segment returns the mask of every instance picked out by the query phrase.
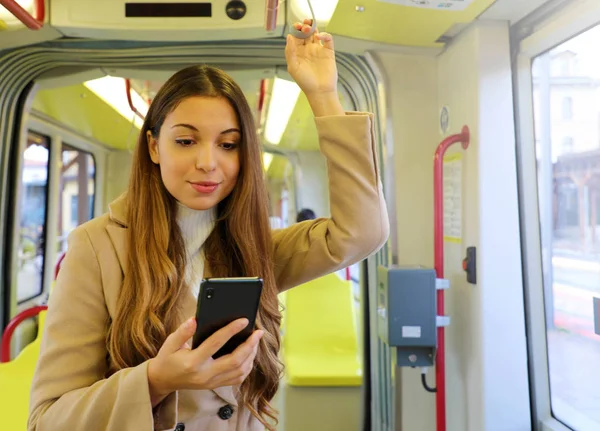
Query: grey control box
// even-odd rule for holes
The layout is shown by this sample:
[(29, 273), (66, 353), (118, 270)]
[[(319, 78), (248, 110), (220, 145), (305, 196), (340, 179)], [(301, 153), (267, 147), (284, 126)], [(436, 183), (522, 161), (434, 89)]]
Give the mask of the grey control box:
[(402, 267), (389, 267), (379, 266), (378, 271), (378, 278), (379, 282), (377, 303), (378, 323), (378, 333), (380, 338), (391, 347), (396, 347), (396, 362), (398, 366), (433, 366), (437, 343), (436, 296), (436, 275), (434, 270), (418, 266)]

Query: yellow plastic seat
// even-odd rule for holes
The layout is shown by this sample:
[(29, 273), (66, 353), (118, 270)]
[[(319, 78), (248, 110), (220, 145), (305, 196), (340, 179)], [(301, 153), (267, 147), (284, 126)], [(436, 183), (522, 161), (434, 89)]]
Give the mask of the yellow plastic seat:
[(39, 357), (42, 330), (45, 318), (46, 311), (41, 311), (38, 316), (38, 331), (36, 339), (22, 350), (16, 358), (9, 362), (5, 363), (0, 363), (0, 421), (1, 429), (16, 431), (26, 431), (29, 410), (30, 390), (33, 377), (37, 361)]
[(287, 292), (280, 298), (285, 305), (283, 331), (283, 359), (286, 369), (287, 384), (293, 386), (360, 386), (362, 382), (362, 363), (359, 348), (354, 301), (351, 282), (342, 280), (335, 274), (331, 274), (297, 287)]

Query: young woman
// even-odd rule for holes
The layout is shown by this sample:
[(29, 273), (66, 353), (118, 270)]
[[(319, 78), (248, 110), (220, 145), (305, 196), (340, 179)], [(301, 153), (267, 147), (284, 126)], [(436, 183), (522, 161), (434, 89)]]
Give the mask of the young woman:
[[(319, 33), (304, 41), (288, 35), (286, 50), (287, 69), (307, 96), (314, 114), (322, 153), (327, 157), (332, 217), (304, 222), (270, 233), (266, 190), (263, 180), (260, 145), (251, 111), (239, 87), (222, 71), (204, 66), (186, 68), (169, 79), (152, 102), (139, 137), (127, 193), (110, 205), (110, 212), (79, 227), (70, 235), (68, 251), (49, 303), (40, 356), (32, 387), (29, 430), (179, 430), (242, 431), (275, 430), (276, 413), (269, 404), (276, 392), (282, 368), (278, 359), (280, 314), (277, 293), (355, 263), (378, 250), (387, 239), (389, 226), (376, 160), (371, 114), (343, 112), (337, 93), (337, 74), (331, 35)], [(190, 349), (199, 282), (208, 276), (260, 276), (265, 281), (256, 329), (251, 337), (231, 354), (215, 360), (210, 357), (248, 322), (243, 320), (230, 323), (194, 350)], [(308, 21), (295, 27), (308, 32)]]

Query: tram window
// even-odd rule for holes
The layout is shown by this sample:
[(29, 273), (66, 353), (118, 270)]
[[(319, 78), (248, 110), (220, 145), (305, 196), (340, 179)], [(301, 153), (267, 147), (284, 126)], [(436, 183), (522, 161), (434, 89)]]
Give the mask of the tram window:
[(49, 138), (29, 131), (27, 138), (21, 181), (22, 181), (22, 191), (19, 197), (20, 230), (19, 235), (18, 264), (17, 297), (18, 304), (41, 294), (43, 287), (43, 275), (45, 243), (46, 209), (48, 197), (48, 178)]
[(593, 298), (600, 297), (600, 65), (597, 52), (597, 42), (600, 38), (600, 25), (580, 35), (536, 58), (533, 64), (534, 112), (538, 174), (539, 205), (541, 228), (547, 341), (551, 406), (554, 417), (576, 431), (600, 429), (600, 368), (592, 365), (600, 362), (600, 336), (594, 333)]
[(62, 162), (60, 203), (59, 208), (58, 255), (66, 251), (68, 234), (79, 225), (93, 218), (95, 197), (95, 160), (91, 154), (80, 150), (63, 143), (62, 150)]

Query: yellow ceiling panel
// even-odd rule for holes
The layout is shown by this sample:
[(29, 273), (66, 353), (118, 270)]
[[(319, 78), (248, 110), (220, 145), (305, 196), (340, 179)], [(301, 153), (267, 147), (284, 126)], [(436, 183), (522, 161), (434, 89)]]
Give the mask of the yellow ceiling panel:
[(78, 84), (66, 87), (42, 90), (37, 93), (33, 103), (33, 108), (76, 130), (80, 133), (93, 138), (111, 147), (122, 150), (127, 148), (128, 142), (134, 143), (140, 130), (123, 117), (114, 109), (82, 84)]
[[(376, 42), (419, 47), (439, 47), (444, 45), (437, 40), (453, 26), (471, 22), (496, 1), (494, 0), (472, 0), (471, 4), (463, 10), (443, 10), (401, 5), (378, 0), (339, 0), (338, 5), (330, 22), (327, 27), (327, 31), (338, 35)], [(450, 2), (442, 0), (419, 0), (423, 2), (427, 2), (435, 8), (437, 4)]]
[[(319, 144), (317, 131), (314, 116), (305, 94), (301, 92), (295, 105), (279, 145), (282, 148), (303, 151), (319, 151)], [(339, 92), (340, 101), (344, 109), (352, 111), (354, 108), (347, 99), (346, 91), (340, 87)]]
[(316, 131), (316, 127), (313, 114), (307, 99), (304, 93), (300, 93), (298, 100), (291, 115), (281, 140), (279, 146), (286, 149), (303, 150), (318, 150), (318, 136)]

